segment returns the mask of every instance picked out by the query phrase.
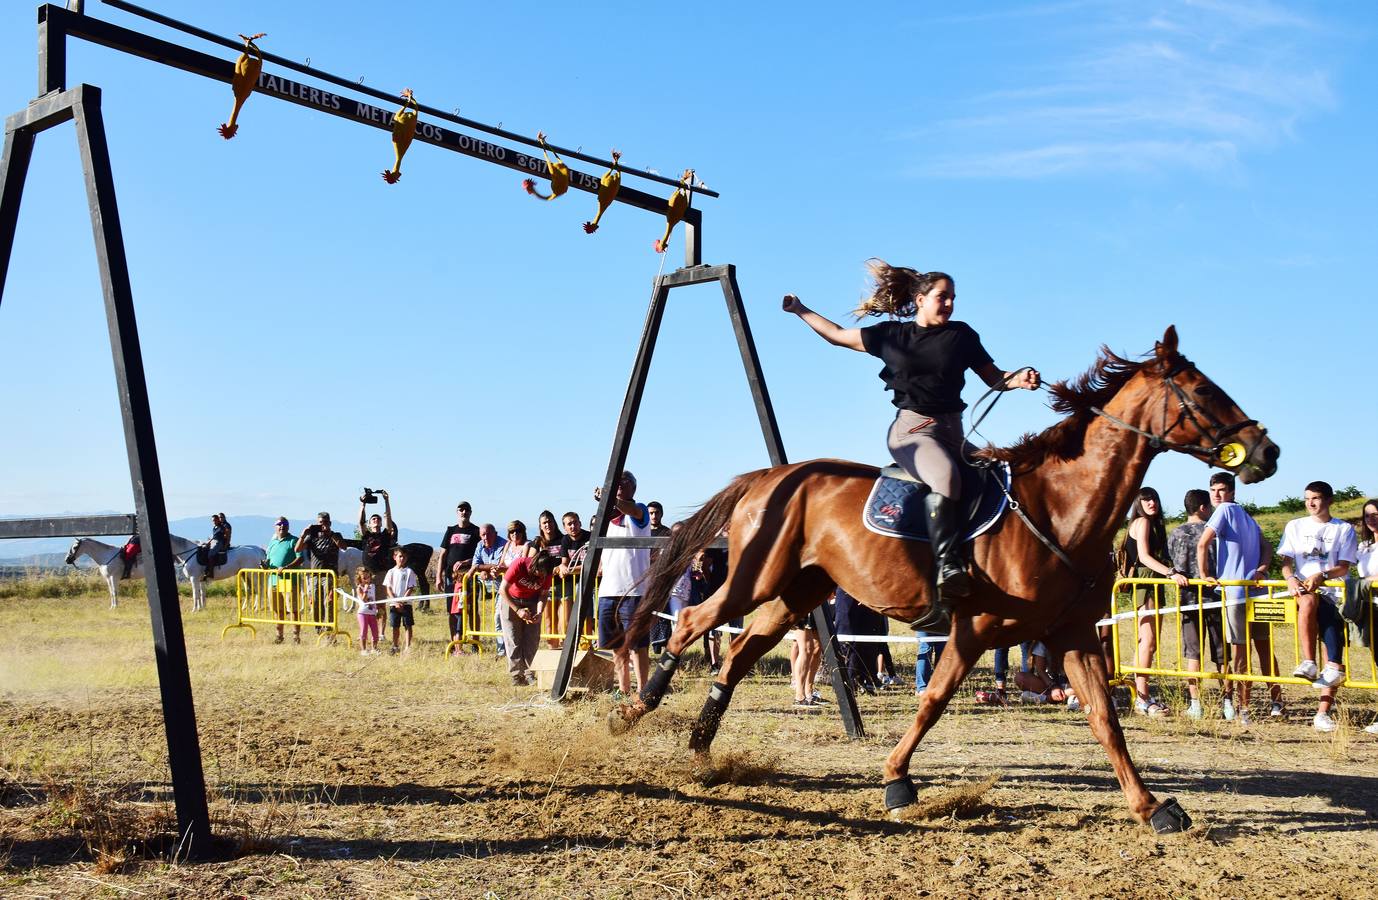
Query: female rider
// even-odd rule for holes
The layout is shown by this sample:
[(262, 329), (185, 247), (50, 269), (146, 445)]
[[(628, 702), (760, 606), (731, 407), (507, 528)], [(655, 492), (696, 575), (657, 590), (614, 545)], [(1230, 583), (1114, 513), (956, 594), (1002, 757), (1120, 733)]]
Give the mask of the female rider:
[[(1041, 377), (1035, 369), (1002, 372), (985, 350), (975, 329), (951, 318), (955, 301), (955, 281), (949, 274), (892, 266), (878, 259), (868, 263), (874, 282), (872, 293), (855, 311), (857, 317), (889, 315), (893, 320), (864, 328), (844, 328), (806, 307), (794, 294), (784, 296), (783, 310), (795, 314), (829, 343), (879, 357), (886, 364), (879, 374), (899, 410), (888, 432), (888, 446), (895, 463), (930, 488), (923, 499), (937, 572), (938, 599), (934, 614), (911, 627), (946, 627), (954, 600), (970, 594), (970, 582), (962, 557), (958, 513), (961, 484), (957, 461), (965, 448), (960, 414), (966, 405), (961, 398), (967, 368), (973, 370), (989, 387), (1007, 390), (1017, 388), (1038, 389)], [(895, 321), (912, 315), (912, 322)]]

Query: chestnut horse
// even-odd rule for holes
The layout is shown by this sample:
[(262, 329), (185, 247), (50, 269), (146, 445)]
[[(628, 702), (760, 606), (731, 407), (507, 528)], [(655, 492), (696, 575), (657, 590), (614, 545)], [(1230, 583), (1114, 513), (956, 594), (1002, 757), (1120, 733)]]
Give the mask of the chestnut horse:
[[(1061, 663), (1087, 713), (1091, 729), (1106, 751), (1134, 816), (1161, 831), (1185, 830), (1191, 822), (1175, 800), (1156, 801), (1129, 757), (1109, 691), (1106, 666), (1094, 624), (1105, 610), (1113, 577), (1110, 561), (1113, 540), (1154, 456), (1166, 449), (1194, 455), (1210, 465), (1233, 468), (1247, 484), (1273, 475), (1280, 450), (1232, 399), (1178, 352), (1176, 328), (1169, 327), (1150, 358), (1135, 363), (1104, 348), (1092, 368), (1074, 381), (1051, 384), (1052, 408), (1068, 416), (1040, 434), (1027, 436), (1012, 448), (980, 451), (1012, 465), (1014, 512), (973, 542), (973, 593), (957, 603), (948, 644), (919, 703), (916, 719), (884, 764), (885, 802), (892, 814), (916, 801), (909, 770), (911, 755), (985, 650), (1041, 639)], [(682, 653), (710, 629), (759, 609), (732, 649), (691, 734), (691, 749), (707, 754), (734, 687), (795, 622), (825, 601), (837, 585), (870, 608), (907, 623), (918, 619), (935, 602), (930, 545), (877, 535), (861, 525), (862, 508), (879, 470), (872, 466), (837, 460), (817, 460), (741, 474), (679, 529), (648, 574), (647, 599), (624, 639), (639, 637), (697, 550), (730, 526), (728, 580), (706, 603), (684, 610), (657, 668), (638, 697), (614, 710), (612, 724), (629, 726), (658, 705)]]

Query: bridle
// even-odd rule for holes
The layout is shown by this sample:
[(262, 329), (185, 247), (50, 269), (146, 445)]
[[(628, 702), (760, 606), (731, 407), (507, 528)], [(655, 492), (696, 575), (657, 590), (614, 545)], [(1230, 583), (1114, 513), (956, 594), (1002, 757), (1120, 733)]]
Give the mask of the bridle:
[[(1162, 381), (1176, 397), (1179, 405), (1176, 418), (1168, 424), (1170, 395), (1164, 392), (1161, 433), (1156, 434), (1133, 425), (1099, 407), (1089, 406), (1090, 411), (1117, 426), (1147, 438), (1153, 451), (1172, 450), (1200, 458), (1209, 465), (1233, 470), (1245, 464), (1257, 447), (1257, 443), (1246, 444), (1230, 440), (1245, 429), (1258, 425), (1257, 420), (1247, 419), (1228, 425), (1213, 413), (1196, 402), (1174, 379), (1177, 375), (1187, 371), (1197, 371), (1189, 361), (1181, 359), (1163, 374)], [(1198, 443), (1186, 444), (1169, 440), (1166, 436), (1185, 422), (1189, 423), (1209, 447)], [(1266, 433), (1266, 429), (1260, 428), (1260, 440)]]

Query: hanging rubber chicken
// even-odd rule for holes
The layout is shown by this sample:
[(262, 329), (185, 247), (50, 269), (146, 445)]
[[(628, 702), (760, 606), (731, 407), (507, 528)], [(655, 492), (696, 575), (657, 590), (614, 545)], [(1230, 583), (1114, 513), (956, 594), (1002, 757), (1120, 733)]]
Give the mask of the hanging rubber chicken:
[(537, 138), (547, 163), (551, 187), (550, 195), (542, 194), (536, 190), (536, 180), (529, 178), (523, 180), (522, 185), (528, 193), (542, 200), (552, 200), (564, 194), (568, 189), (570, 181), (570, 170), (556, 153), (553, 161), (551, 155), (545, 143), (545, 136), (543, 132), (539, 132)]
[(601, 178), (597, 193), (598, 209), (595, 218), (591, 221), (583, 223), (583, 228), (586, 233), (591, 234), (597, 231), (601, 217), (614, 201), (620, 189), (621, 177), (619, 163), (621, 154), (615, 149), (610, 153), (614, 164)]
[(395, 156), (395, 162), (393, 168), (382, 173), (382, 177), (388, 185), (397, 183), (401, 176), (401, 163), (414, 136), (418, 123), (418, 113), (412, 90), (406, 87), (400, 95), (403, 99), (403, 106), (394, 114), (392, 128), (392, 140)]
[(668, 245), (669, 238), (673, 229), (684, 217), (691, 205), (695, 170), (686, 169), (681, 177), (679, 186), (667, 200), (667, 226), (663, 237), (654, 242), (654, 248), (657, 253), (663, 253)]
[(261, 72), (263, 61), (261, 52), (254, 42), (258, 38), (264, 37), (267, 33), (259, 33), (252, 36), (238, 35), (245, 41), (245, 50), (236, 60), (232, 82), (232, 90), (235, 99), (231, 117), (228, 122), (217, 127), (219, 134), (226, 140), (232, 139), (238, 131), (237, 117), (247, 99), (254, 90)]

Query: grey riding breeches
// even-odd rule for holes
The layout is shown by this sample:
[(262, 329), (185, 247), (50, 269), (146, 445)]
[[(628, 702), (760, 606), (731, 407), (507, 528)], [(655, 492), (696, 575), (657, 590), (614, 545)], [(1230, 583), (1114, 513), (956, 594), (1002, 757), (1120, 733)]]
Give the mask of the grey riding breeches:
[(900, 410), (889, 430), (887, 443), (893, 460), (909, 474), (927, 484), (934, 493), (957, 500), (961, 493), (961, 482), (958, 465), (964, 446), (961, 413), (950, 413), (931, 416), (907, 410)]

